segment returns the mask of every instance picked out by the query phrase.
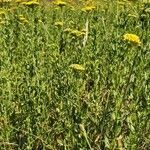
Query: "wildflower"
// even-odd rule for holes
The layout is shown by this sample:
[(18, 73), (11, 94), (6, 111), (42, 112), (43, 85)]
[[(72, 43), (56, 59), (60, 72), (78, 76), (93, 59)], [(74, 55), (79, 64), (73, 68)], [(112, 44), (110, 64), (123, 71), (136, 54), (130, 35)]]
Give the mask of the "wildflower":
[(89, 12), (95, 9), (95, 6), (87, 6), (81, 9), (81, 10), (85, 12)]
[(140, 45), (141, 43), (140, 39), (137, 35), (133, 34), (124, 34), (123, 36), (123, 40), (126, 41), (130, 42), (134, 44)]
[(70, 34), (73, 36), (78, 37), (79, 37), (85, 34), (84, 32), (77, 30), (71, 30)]
[(39, 2), (35, 1), (31, 1), (27, 2), (22, 2), (21, 4), (28, 6), (35, 6), (39, 5)]
[(63, 22), (58, 22), (60, 21), (56, 22), (53, 24), (57, 27), (62, 27), (63, 26)]
[(75, 70), (79, 70), (84, 71), (85, 69), (82, 65), (78, 64), (72, 64), (68, 67), (75, 69)]
[(59, 0), (55, 2), (54, 3), (54, 4), (60, 7), (66, 6), (66, 2)]

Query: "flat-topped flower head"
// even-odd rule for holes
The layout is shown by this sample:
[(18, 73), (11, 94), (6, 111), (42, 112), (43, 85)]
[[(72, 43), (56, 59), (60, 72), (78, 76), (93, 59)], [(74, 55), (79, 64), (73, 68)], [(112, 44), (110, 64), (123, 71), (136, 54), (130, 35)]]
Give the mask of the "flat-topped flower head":
[(67, 3), (63, 1), (59, 0), (58, 0), (54, 2), (54, 4), (60, 7), (66, 6)]
[(84, 71), (85, 69), (82, 65), (78, 64), (72, 64), (68, 67), (75, 69), (76, 70)]
[(39, 2), (38, 2), (34, 0), (35, 1), (24, 2), (20, 3), (27, 6), (35, 6), (39, 5)]
[(76, 30), (72, 30), (71, 29), (70, 34), (75, 37), (80, 37), (84, 35), (85, 33), (81, 31), (74, 29)]
[(86, 12), (90, 12), (95, 9), (95, 6), (86, 6), (80, 10), (82, 10), (82, 11)]
[(140, 45), (141, 43), (140, 39), (137, 35), (133, 34), (127, 34), (129, 33), (123, 35), (123, 40), (137, 45)]

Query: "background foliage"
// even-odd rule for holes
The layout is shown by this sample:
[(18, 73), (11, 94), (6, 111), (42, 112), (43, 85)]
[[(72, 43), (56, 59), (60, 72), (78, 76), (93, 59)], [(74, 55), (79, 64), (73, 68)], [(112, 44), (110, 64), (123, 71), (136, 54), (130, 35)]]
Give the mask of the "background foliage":
[[(73, 149), (78, 150), (95, 149), (93, 150), (114, 149), (148, 150), (150, 146), (150, 93), (150, 27), (150, 3), (138, 1), (112, 1), (73, 1), (67, 2), (65, 6), (59, 6), (52, 3), (44, 2), (30, 5), (13, 2), (0, 2), (1, 7), (0, 10), (0, 150), (10, 150), (14, 149), (29, 150), (52, 150), (57, 149), (68, 150)], [(123, 40), (123, 34), (130, 33), (138, 35), (141, 41), (141, 45), (137, 46)], [(82, 7), (94, 6), (90, 12), (82, 11)], [(73, 64), (80, 64), (84, 69), (80, 69), (69, 67)], [(85, 34), (87, 37), (85, 45), (82, 44), (85, 39)]]

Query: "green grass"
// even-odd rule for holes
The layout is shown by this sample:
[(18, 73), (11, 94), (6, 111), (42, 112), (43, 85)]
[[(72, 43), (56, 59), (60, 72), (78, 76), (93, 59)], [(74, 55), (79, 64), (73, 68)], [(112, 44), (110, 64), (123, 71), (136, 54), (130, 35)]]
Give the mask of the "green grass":
[[(0, 12), (0, 150), (99, 150), (148, 150), (150, 146), (150, 61), (150, 7), (149, 3), (136, 2), (130, 3), (126, 1), (124, 5), (119, 4), (115, 1), (107, 1), (99, 3), (96, 8), (88, 14), (82, 11), (81, 12), (82, 4), (75, 7), (74, 11), (69, 5), (62, 8), (62, 9), (50, 3), (47, 7), (43, 5), (30, 7), (11, 3), (0, 3), (1, 7)], [(88, 21), (88, 38), (84, 47), (83, 42), (84, 36), (79, 37), (73, 36), (65, 31), (66, 28), (81, 30), (84, 29)], [(126, 32), (138, 35), (141, 41), (140, 46), (130, 44), (123, 40), (123, 36)], [(69, 67), (72, 64), (80, 64), (86, 69), (82, 71), (73, 69)], [(55, 22), (63, 22), (63, 26), (55, 26)], [(26, 19), (26, 22), (22, 22), (20, 14)]]

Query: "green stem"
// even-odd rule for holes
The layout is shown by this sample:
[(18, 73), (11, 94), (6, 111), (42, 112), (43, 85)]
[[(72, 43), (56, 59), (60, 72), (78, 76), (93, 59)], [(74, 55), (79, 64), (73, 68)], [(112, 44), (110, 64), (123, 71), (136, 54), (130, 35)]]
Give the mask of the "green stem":
[(127, 81), (124, 92), (123, 99), (125, 99), (129, 88), (131, 77), (133, 73), (133, 70), (135, 66), (138, 55), (139, 51), (137, 51), (133, 61), (133, 63), (131, 67), (131, 69), (129, 73), (129, 75), (127, 79)]

